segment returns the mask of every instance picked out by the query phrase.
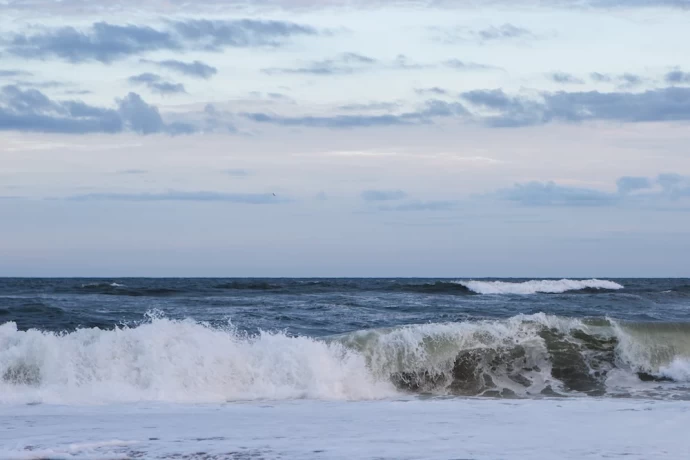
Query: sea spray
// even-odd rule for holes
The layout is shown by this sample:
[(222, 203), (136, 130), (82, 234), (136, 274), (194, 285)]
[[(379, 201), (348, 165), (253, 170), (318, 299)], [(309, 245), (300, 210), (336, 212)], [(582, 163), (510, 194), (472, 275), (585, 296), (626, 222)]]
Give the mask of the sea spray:
[(624, 285), (611, 281), (594, 279), (582, 280), (562, 279), (560, 280), (533, 280), (521, 282), (489, 281), (457, 281), (457, 283), (468, 288), (472, 291), (479, 294), (520, 294), (524, 295), (540, 293), (562, 293), (570, 291), (587, 290), (616, 290), (623, 289)]
[(426, 324), (366, 330), (317, 339), (264, 331), (252, 336), (229, 327), (215, 327), (190, 320), (171, 320), (155, 314), (142, 324), (110, 330), (80, 329), (70, 333), (57, 333), (35, 330), (19, 331), (13, 322), (0, 325), (0, 402), (97, 403), (143, 401), (204, 402), (268, 399), (312, 399), (357, 400), (388, 398), (404, 393), (415, 393), (525, 397), (580, 394), (605, 395), (609, 391), (608, 384), (613, 373), (628, 375), (635, 382), (687, 381), (690, 350), (688, 324), (626, 323), (603, 319), (579, 319), (540, 314), (515, 316), (509, 319)]

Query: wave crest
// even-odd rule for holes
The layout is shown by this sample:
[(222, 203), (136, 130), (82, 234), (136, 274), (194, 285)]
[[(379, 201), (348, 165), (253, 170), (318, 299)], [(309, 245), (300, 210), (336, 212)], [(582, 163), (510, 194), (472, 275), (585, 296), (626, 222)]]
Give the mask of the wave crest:
[(606, 290), (619, 290), (625, 287), (613, 281), (593, 279), (583, 280), (562, 279), (560, 280), (533, 280), (522, 282), (486, 281), (458, 281), (457, 283), (465, 287), (478, 294), (519, 294), (523, 295), (541, 293), (562, 293), (570, 291), (578, 291), (591, 290), (595, 291)]
[(402, 392), (494, 396), (519, 396), (584, 394), (603, 395), (612, 392), (631, 392), (635, 385), (650, 381), (654, 388), (666, 381), (690, 382), (690, 324), (620, 323), (606, 319), (586, 320), (537, 314), (503, 320), (417, 325), (361, 331), (320, 339), (294, 337), (278, 332), (265, 332), (249, 336), (230, 327), (215, 328), (189, 320), (176, 321), (156, 316), (141, 326), (111, 330), (85, 329), (59, 334), (35, 330), (19, 331), (13, 322), (0, 325), (0, 402), (92, 403), (149, 400), (189, 402), (212, 402), (236, 400), (313, 398), (354, 400), (392, 397)]

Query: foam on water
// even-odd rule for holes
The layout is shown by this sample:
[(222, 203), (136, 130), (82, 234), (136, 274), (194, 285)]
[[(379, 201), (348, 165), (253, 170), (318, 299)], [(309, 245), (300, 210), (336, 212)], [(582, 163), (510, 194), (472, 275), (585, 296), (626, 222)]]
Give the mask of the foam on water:
[(690, 403), (617, 399), (572, 398), (545, 400), (443, 399), (370, 401), (366, 402), (312, 401), (194, 405), (141, 403), (130, 405), (76, 407), (43, 405), (3, 407), (0, 422), (5, 429), (0, 429), (0, 459), (148, 459), (207, 460), (298, 459), (315, 460), (422, 459), (434, 460), (463, 459), (485, 460), (505, 459), (518, 460), (551, 459), (567, 460), (624, 458), (630, 460), (676, 460), (687, 458), (688, 448), (687, 425), (690, 418)]
[(574, 291), (588, 289), (615, 290), (623, 289), (625, 287), (613, 281), (595, 279), (581, 280), (562, 279), (560, 280), (533, 280), (522, 282), (482, 281), (458, 281), (458, 283), (479, 294), (519, 294), (524, 295), (540, 293), (563, 293), (569, 291)]
[(363, 356), (337, 343), (327, 343), (304, 337), (289, 337), (281, 333), (262, 333), (250, 338), (231, 329), (216, 329), (189, 320), (178, 321), (157, 318), (136, 327), (111, 330), (81, 329), (64, 335), (35, 330), (18, 331), (14, 322), (0, 325), (0, 372), (4, 380), (0, 384), (0, 403), (20, 402), (81, 403), (150, 400), (188, 402), (222, 402), (227, 400), (312, 398), (321, 399), (367, 399), (384, 397), (395, 393), (391, 382), (375, 381)]
[(647, 380), (689, 382), (690, 334), (681, 325), (625, 324), (602, 320), (588, 323), (578, 319), (539, 314), (518, 316), (504, 320), (427, 324), (361, 331), (322, 339), (289, 336), (280, 332), (264, 332), (250, 336), (229, 327), (216, 328), (189, 320), (180, 321), (157, 317), (137, 326), (111, 330), (79, 329), (70, 333), (55, 333), (36, 330), (20, 331), (13, 322), (0, 325), (0, 403), (25, 403), (40, 402), (67, 404), (150, 401), (187, 402), (216, 402), (265, 399), (295, 399), (356, 400), (387, 398), (404, 392), (467, 395), (538, 396), (545, 393), (604, 395), (609, 374), (620, 372), (640, 383), (635, 373), (642, 372)]

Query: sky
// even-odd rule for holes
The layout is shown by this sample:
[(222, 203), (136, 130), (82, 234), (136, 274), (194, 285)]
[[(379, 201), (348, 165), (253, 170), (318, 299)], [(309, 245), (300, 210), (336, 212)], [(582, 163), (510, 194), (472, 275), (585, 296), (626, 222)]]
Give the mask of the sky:
[(268, 0), (256, 2), (155, 0), (0, 0), (0, 276), (494, 277), (690, 277), (690, 0), (556, 0), (414, 1)]

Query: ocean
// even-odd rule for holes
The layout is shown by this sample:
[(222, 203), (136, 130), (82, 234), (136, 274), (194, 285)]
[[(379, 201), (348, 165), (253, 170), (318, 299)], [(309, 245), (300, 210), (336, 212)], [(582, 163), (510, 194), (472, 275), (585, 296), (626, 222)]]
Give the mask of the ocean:
[(0, 458), (15, 459), (435, 459), (686, 459), (690, 444), (690, 283), (688, 279), (101, 279), (4, 279), (0, 279)]

